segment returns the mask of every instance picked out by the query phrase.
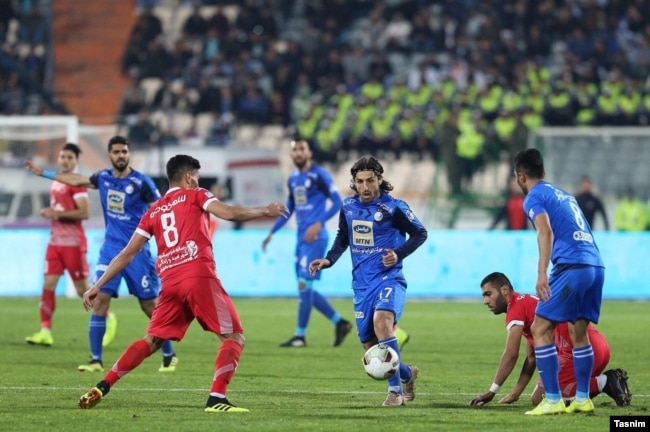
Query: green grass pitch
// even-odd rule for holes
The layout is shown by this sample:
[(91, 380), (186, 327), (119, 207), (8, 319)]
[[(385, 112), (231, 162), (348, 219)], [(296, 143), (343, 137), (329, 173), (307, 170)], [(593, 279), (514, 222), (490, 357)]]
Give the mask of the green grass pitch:
[[(596, 413), (531, 418), (522, 414), (531, 407), (528, 397), (534, 386), (531, 382), (523, 398), (513, 405), (499, 405), (496, 400), (482, 408), (467, 408), (468, 400), (489, 389), (505, 342), (504, 316), (494, 316), (482, 305), (478, 290), (475, 302), (408, 301), (401, 325), (412, 335), (402, 354), (403, 361), (420, 366), (415, 401), (404, 407), (380, 407), (386, 392), (385, 384), (366, 377), (360, 361), (363, 352), (354, 333), (339, 348), (332, 348), (333, 326), (315, 311), (312, 316), (305, 349), (281, 349), (277, 345), (291, 336), (295, 325), (296, 299), (234, 299), (246, 328), (247, 345), (227, 397), (234, 403), (251, 409), (249, 414), (206, 414), (202, 409), (208, 394), (218, 342), (214, 335), (203, 332), (195, 322), (182, 342), (174, 346), (181, 363), (174, 374), (159, 374), (160, 354), (156, 353), (119, 382), (96, 408), (83, 411), (76, 406), (79, 396), (99, 381), (102, 375), (77, 372), (76, 366), (88, 360), (87, 329), (88, 315), (78, 301), (59, 297), (54, 322), (55, 346), (48, 348), (29, 346), (23, 339), (38, 329), (38, 298), (2, 298), (0, 305), (0, 345), (3, 353), (0, 374), (0, 430), (5, 431), (262, 431), (358, 431), (382, 429), (392, 431), (550, 431), (575, 430), (608, 431), (610, 415), (648, 415), (650, 385), (648, 331), (650, 324), (647, 302), (609, 301), (603, 304), (600, 327), (612, 347), (610, 366), (627, 368), (633, 397), (631, 407), (618, 408), (606, 394), (595, 398)], [(116, 299), (111, 306), (119, 321), (117, 338), (104, 352), (105, 368), (109, 368), (129, 342), (144, 335), (147, 321), (133, 297)], [(335, 299), (334, 304), (345, 317), (352, 317), (351, 299)], [(497, 397), (504, 395), (513, 385), (521, 360)]]

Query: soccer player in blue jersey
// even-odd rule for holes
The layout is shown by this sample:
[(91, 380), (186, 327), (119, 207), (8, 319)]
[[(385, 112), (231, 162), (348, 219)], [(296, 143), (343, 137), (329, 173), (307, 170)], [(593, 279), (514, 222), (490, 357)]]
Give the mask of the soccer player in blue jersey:
[[(519, 152), (514, 159), (515, 176), (520, 187), (526, 195), (523, 206), (528, 217), (536, 228), (539, 252), (536, 291), (539, 301), (535, 313), (535, 319), (531, 328), (534, 340), (537, 366), (546, 394), (542, 402), (534, 409), (525, 413), (529, 415), (540, 415), (564, 413), (589, 412), (595, 409), (589, 395), (589, 388), (594, 359), (593, 351), (587, 333), (589, 322), (597, 323), (599, 319), (604, 279), (604, 265), (591, 230), (575, 198), (567, 192), (544, 180), (545, 173), (542, 155), (538, 150), (530, 148)], [(559, 362), (553, 336), (555, 325), (567, 321), (573, 345), (574, 369), (577, 385), (575, 398), (566, 409), (561, 396), (558, 374)], [(547, 273), (550, 261), (553, 265), (550, 278)]]
[[(100, 278), (113, 258), (125, 247), (133, 234), (141, 218), (151, 205), (160, 198), (160, 194), (152, 179), (130, 167), (129, 141), (121, 136), (113, 136), (108, 143), (108, 156), (113, 168), (100, 170), (89, 176), (72, 173), (57, 173), (43, 170), (29, 161), (24, 164), (35, 174), (74, 186), (83, 186), (99, 190), (106, 225), (105, 240), (101, 248), (95, 271), (95, 281)], [(137, 297), (143, 310), (150, 318), (156, 304), (160, 288), (160, 282), (155, 270), (154, 260), (147, 244), (124, 270), (104, 286), (94, 302), (89, 324), (89, 337), (91, 356), (89, 363), (78, 366), (78, 371), (91, 372), (103, 372), (102, 352), (104, 337), (107, 331), (107, 312), (111, 299), (117, 297), (121, 280), (125, 280), (130, 293)], [(163, 363), (158, 371), (171, 372), (175, 370), (178, 360), (174, 353), (171, 342), (167, 341), (162, 347)]]
[(362, 156), (351, 168), (352, 180), (350, 187), (355, 191), (355, 195), (345, 198), (339, 214), (339, 226), (335, 241), (325, 258), (317, 259), (309, 264), (310, 271), (315, 274), (322, 269), (331, 267), (349, 246), (353, 265), (352, 277), (355, 317), (360, 341), (365, 351), (376, 343), (388, 345), (400, 355), (400, 370), (388, 380), (388, 394), (382, 406), (400, 406), (415, 398), (415, 381), (419, 371), (417, 366), (402, 362), (399, 346), (393, 330), (403, 314), (407, 284), (402, 269), (402, 261), (424, 243), (428, 232), (404, 201), (392, 197), (389, 193), (394, 187), (383, 177), (384, 168), (374, 156)]
[[(305, 347), (307, 329), (312, 309), (315, 308), (333, 323), (335, 327), (334, 347), (339, 346), (352, 328), (352, 324), (343, 318), (333, 307), (328, 300), (313, 287), (315, 281), (320, 279), (320, 275), (312, 275), (309, 270), (309, 262), (323, 256), (328, 244), (328, 233), (325, 226), (327, 221), (339, 211), (342, 202), (339, 192), (330, 175), (326, 170), (312, 161), (313, 154), (308, 142), (303, 139), (297, 139), (291, 142), (291, 156), (296, 168), (291, 174), (288, 180), (289, 197), (286, 204), (291, 214), (296, 214), (298, 239), (295, 254), (295, 269), (298, 280), (299, 296), (297, 326), (293, 337), (279, 346), (284, 347)], [(278, 217), (270, 232), (261, 245), (264, 252), (274, 234), (288, 221), (286, 217)]]

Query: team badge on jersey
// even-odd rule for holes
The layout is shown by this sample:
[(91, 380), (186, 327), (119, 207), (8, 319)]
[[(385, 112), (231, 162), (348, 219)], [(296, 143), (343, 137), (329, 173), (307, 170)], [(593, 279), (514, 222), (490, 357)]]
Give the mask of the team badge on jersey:
[(298, 205), (306, 205), (307, 203), (307, 193), (306, 186), (298, 186), (293, 190), (295, 203)]
[(380, 221), (383, 219), (383, 215), (382, 212), (378, 211), (374, 214), (374, 220), (379, 222)]
[(125, 188), (125, 192), (130, 195), (134, 192), (134, 188), (132, 184), (130, 184)]
[(120, 213), (125, 213), (124, 207), (126, 195), (122, 192), (109, 189), (107, 192), (107, 206), (108, 210), (113, 212)]
[(361, 220), (352, 220), (352, 229), (353, 245), (358, 246), (374, 246), (374, 242), (373, 227), (372, 222)]
[(186, 243), (187, 252), (188, 254), (190, 259), (194, 259), (197, 257), (198, 253), (198, 247), (195, 241), (191, 240), (187, 240)]

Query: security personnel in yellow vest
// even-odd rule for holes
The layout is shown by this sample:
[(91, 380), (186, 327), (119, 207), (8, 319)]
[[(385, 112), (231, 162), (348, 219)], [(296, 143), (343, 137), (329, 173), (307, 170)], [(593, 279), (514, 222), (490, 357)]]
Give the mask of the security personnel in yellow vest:
[(449, 111), (439, 130), (437, 139), (440, 144), (440, 153), (443, 166), (445, 170), (447, 179), (449, 186), (449, 192), (451, 196), (458, 196), (462, 195), (462, 169), (460, 159), (457, 150), (457, 140), (460, 134), (458, 126), (458, 107), (452, 107)]
[(574, 91), (574, 97), (576, 108), (576, 124), (579, 126), (586, 126), (594, 124), (596, 120), (596, 111), (594, 108), (595, 100), (595, 96), (588, 92), (585, 87), (579, 87)]
[(641, 95), (637, 92), (630, 89), (624, 89), (618, 99), (618, 105), (621, 116), (621, 121), (623, 125), (632, 126), (639, 126), (639, 115), (641, 108)]
[(628, 188), (623, 196), (617, 204), (615, 211), (615, 221), (616, 229), (620, 231), (644, 231), (647, 227), (647, 210), (641, 200), (635, 196), (634, 190), (632, 188)]
[(315, 160), (319, 162), (326, 162), (335, 163), (337, 160), (337, 152), (341, 142), (341, 125), (331, 121), (329, 119), (322, 121), (318, 130), (315, 135), (314, 143), (316, 144), (313, 150)]
[(398, 160), (404, 152), (417, 155), (420, 161), (426, 151), (426, 145), (422, 149), (417, 146), (416, 134), (420, 121), (420, 116), (415, 111), (407, 109), (403, 113), (402, 117), (397, 122), (396, 129), (391, 142), (391, 148)]
[[(370, 137), (366, 147), (366, 151), (372, 154), (382, 153), (387, 151), (390, 149), (390, 145), (393, 135), (393, 127), (394, 123), (392, 119), (389, 118), (383, 110), (378, 110), (370, 121), (369, 128)], [(395, 157), (399, 157), (399, 153), (397, 153)]]
[(533, 131), (543, 126), (544, 124), (543, 116), (538, 112), (534, 110), (532, 106), (525, 106), (523, 109), (522, 122), (529, 132)]
[(601, 94), (596, 99), (596, 111), (597, 115), (596, 122), (597, 127), (607, 125), (616, 126), (621, 125), (621, 118), (618, 106), (618, 102), (617, 98), (610, 89), (609, 87), (606, 87), (601, 90)]
[(461, 169), (461, 177), (464, 184), (464, 190), (469, 191), (474, 173), (483, 167), (485, 163), (485, 159), (483, 155), (483, 151), (486, 140), (484, 131), (481, 123), (481, 119), (480, 115), (476, 115), (469, 121), (460, 126), (460, 134), (457, 139), (457, 153), (460, 159)]
[(558, 85), (556, 85), (552, 90), (551, 94), (548, 95), (545, 107), (544, 119), (546, 124), (550, 126), (570, 126), (574, 124), (575, 117), (572, 105), (572, 99), (569, 91)]
[(416, 131), (416, 148), (421, 149), (426, 149), (426, 153), (430, 154), (432, 160), (439, 162), (440, 156), (439, 145), (436, 136), (438, 125), (436, 111), (428, 110), (421, 120), (419, 126)]
[(372, 102), (376, 101), (382, 97), (385, 90), (383, 85), (379, 81), (377, 77), (372, 73), (367, 82), (362, 85), (360, 91), (361, 95), (365, 97)]

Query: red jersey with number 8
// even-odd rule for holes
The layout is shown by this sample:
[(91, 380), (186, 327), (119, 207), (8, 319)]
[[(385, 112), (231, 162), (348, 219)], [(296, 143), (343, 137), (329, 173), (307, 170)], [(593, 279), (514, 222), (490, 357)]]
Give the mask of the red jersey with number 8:
[(209, 223), (210, 214), (205, 210), (210, 202), (218, 199), (208, 190), (201, 188), (188, 189), (172, 188), (148, 210), (141, 219), (135, 232), (148, 238), (155, 237), (158, 251), (158, 256), (156, 262), (157, 271), (163, 284), (172, 284), (184, 279), (194, 277), (217, 278), (210, 234)]

